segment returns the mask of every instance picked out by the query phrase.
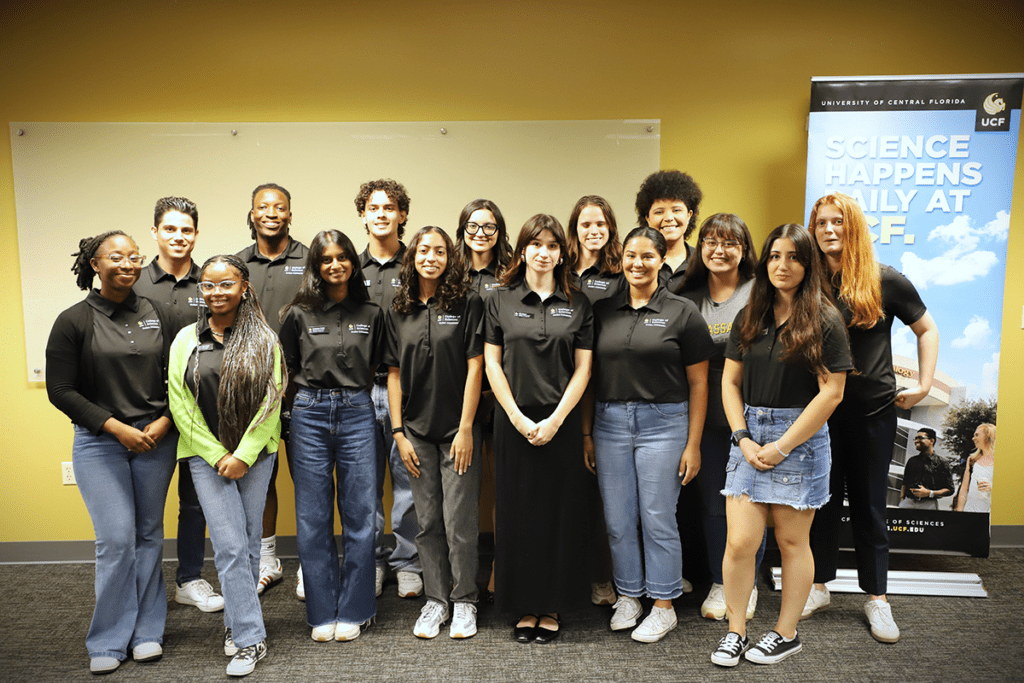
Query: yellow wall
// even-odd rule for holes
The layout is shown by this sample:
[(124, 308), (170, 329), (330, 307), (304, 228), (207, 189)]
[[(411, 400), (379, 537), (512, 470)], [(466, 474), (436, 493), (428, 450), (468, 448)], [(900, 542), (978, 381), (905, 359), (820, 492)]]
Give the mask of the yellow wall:
[[(809, 80), (813, 76), (891, 74), (1024, 72), (1024, 26), (1012, 3), (859, 2), (844, 16), (820, 2), (760, 3), (554, 1), (507, 3), (441, 2), (251, 2), (212, 9), (200, 1), (69, 4), (55, 9), (43, 3), (3, 3), (0, 48), (0, 121), (328, 121), (586, 119), (659, 118), (662, 122), (662, 165), (692, 172), (706, 193), (702, 213), (737, 212), (761, 238), (773, 225), (802, 220)], [(0, 330), (2, 468), (0, 472), (0, 541), (89, 539), (93, 532), (77, 488), (59, 486), (59, 461), (70, 459), (71, 431), (67, 419), (48, 403), (44, 390), (27, 382), (10, 142), (5, 136), (0, 147), (0, 296), (7, 322)], [(1014, 494), (1024, 489), (1024, 369), (1012, 360), (1024, 357), (1024, 336), (1019, 328), (1024, 293), (1024, 163), (1018, 161), (1003, 324), (997, 485), (993, 497), (993, 524), (1024, 525), (1024, 511)], [(42, 288), (50, 278), (72, 277), (65, 254), (40, 254), (35, 263)], [(295, 533), (289, 481), (285, 483), (279, 534)], [(115, 194), (68, 212), (102, 212)], [(168, 504), (167, 533), (174, 535), (174, 494)], [(630, 207), (617, 207), (627, 224)]]

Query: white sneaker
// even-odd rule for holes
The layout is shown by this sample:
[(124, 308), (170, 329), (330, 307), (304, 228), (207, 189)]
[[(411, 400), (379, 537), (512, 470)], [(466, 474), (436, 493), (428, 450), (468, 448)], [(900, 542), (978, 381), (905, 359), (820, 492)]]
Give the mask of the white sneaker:
[(279, 559), (275, 557), (273, 559), (274, 565), (264, 563), (261, 558), (259, 570), (259, 578), (257, 586), (257, 594), (262, 595), (266, 588), (281, 580), (283, 576), (283, 571), (281, 563)]
[(890, 604), (884, 600), (868, 600), (865, 605), (865, 613), (870, 626), (871, 634), (877, 641), (887, 643), (895, 643), (899, 640), (900, 632), (893, 618)]
[(414, 626), (413, 633), (418, 637), (427, 639), (436, 637), (439, 633), (440, 626), (447, 622), (449, 615), (447, 604), (443, 604), (432, 600), (428, 600), (421, 610), (421, 613)]
[(659, 641), (672, 630), (677, 627), (677, 617), (673, 607), (665, 608), (655, 606), (641, 624), (631, 634), (632, 639), (640, 642), (651, 643)]
[(383, 583), (385, 578), (385, 567), (378, 563), (375, 567), (375, 596), (378, 597), (382, 594)]
[(224, 598), (217, 594), (209, 583), (202, 579), (197, 579), (176, 587), (174, 600), (179, 604), (196, 606), (201, 612), (216, 612), (224, 609)]
[(750, 597), (748, 600), (748, 604), (745, 617), (748, 621), (752, 619), (755, 613), (758, 599), (758, 591), (756, 585), (752, 589)]
[(616, 600), (616, 595), (612, 582), (606, 582), (602, 583), (592, 583), (592, 594), (591, 598), (592, 604), (600, 606), (613, 605)]
[(398, 589), (398, 596), (404, 598), (413, 598), (422, 595), (423, 591), (423, 582), (420, 574), (408, 571), (397, 571)]
[(701, 615), (707, 619), (723, 620), (727, 612), (723, 584), (713, 583), (707, 596), (701, 607)]
[(623, 630), (635, 626), (642, 613), (642, 608), (639, 600), (636, 598), (620, 595), (613, 607), (613, 615), (610, 622), (610, 628), (614, 631)]
[(267, 646), (265, 640), (257, 644), (240, 649), (228, 665), (226, 671), (227, 675), (237, 677), (245, 676), (251, 673), (255, 668), (257, 662), (263, 659), (267, 656)]
[(148, 662), (155, 661), (161, 658), (163, 653), (161, 644), (154, 642), (146, 642), (134, 647), (132, 652), (133, 658), (136, 662)]
[(334, 637), (336, 641), (350, 641), (355, 639), (372, 624), (373, 618), (361, 624), (354, 624), (343, 622), (338, 622), (335, 627), (335, 635)]
[(458, 639), (468, 638), (473, 636), (477, 633), (476, 616), (476, 605), (466, 602), (456, 602), (454, 606), (454, 613), (449, 634), (451, 638)]
[(830, 605), (831, 600), (830, 593), (827, 586), (822, 590), (817, 589), (813, 584), (803, 611), (800, 617), (801, 620), (807, 618), (820, 611), (827, 609)]
[(691, 582), (684, 578), (682, 578), (682, 590), (683, 594), (687, 594), (693, 592), (694, 588)]
[(301, 601), (305, 602), (305, 595), (303, 578), (303, 574), (301, 564), (298, 568), (297, 574), (296, 597)]
[(336, 624), (333, 622), (312, 629), (311, 636), (313, 641), (320, 642), (328, 642), (335, 639)]

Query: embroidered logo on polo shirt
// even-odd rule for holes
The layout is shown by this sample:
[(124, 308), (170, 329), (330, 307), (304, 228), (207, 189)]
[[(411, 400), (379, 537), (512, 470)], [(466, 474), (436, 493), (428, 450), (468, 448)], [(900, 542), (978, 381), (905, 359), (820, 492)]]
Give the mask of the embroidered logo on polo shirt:
[(311, 335), (318, 335), (327, 333), (327, 326), (308, 326), (307, 329), (307, 333)]
[(595, 279), (589, 277), (585, 284), (587, 288), (594, 290), (606, 291), (610, 284), (610, 282), (606, 280)]
[(515, 319), (516, 318), (532, 319), (534, 316), (534, 314), (529, 312), (516, 311), (513, 315)]
[(400, 278), (396, 277), (392, 277), (390, 281), (390, 285), (394, 288), (397, 288), (401, 286), (401, 282)]
[(369, 324), (361, 323), (349, 323), (348, 328), (349, 332), (355, 334), (363, 334), (368, 335), (371, 331), (371, 327)]
[(494, 282), (496, 283), (490, 283), (484, 284), (484, 291), (493, 291), (501, 287), (500, 283)]
[(197, 346), (197, 352), (206, 352), (211, 351), (215, 348), (213, 343), (204, 343)]
[(202, 297), (198, 296), (188, 296), (187, 302), (190, 307), (206, 307), (205, 301)]
[(138, 321), (138, 328), (145, 330), (156, 329), (160, 329), (160, 323), (158, 319), (147, 319)]
[(304, 270), (304, 266), (286, 266), (284, 270), (284, 275), (302, 275)]
[(556, 307), (549, 310), (552, 317), (556, 317), (571, 318), (574, 312), (574, 308), (566, 307)]
[(364, 281), (364, 285), (367, 287), (371, 286), (371, 279), (365, 279)]
[(653, 327), (666, 328), (669, 320), (668, 318), (660, 318), (646, 317), (644, 320), (644, 325), (647, 327)]
[(462, 315), (438, 314), (437, 317), (437, 321), (438, 325), (458, 325), (461, 320)]

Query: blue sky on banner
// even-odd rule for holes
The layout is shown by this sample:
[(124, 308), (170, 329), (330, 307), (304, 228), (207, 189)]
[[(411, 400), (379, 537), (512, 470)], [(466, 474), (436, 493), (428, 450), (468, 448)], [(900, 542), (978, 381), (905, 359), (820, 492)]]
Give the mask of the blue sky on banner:
[[(872, 226), (878, 260), (899, 269), (914, 283), (939, 326), (941, 341), (938, 368), (968, 387), (969, 398), (995, 397), (997, 392), (1002, 306), (1015, 159), (1021, 110), (1013, 109), (1009, 132), (975, 132), (975, 111), (815, 112), (810, 114), (807, 192), (805, 206), (805, 221), (815, 200), (831, 191), (840, 191), (858, 198)], [(916, 340), (910, 329), (896, 321), (893, 333), (893, 352), (916, 359)], [(897, 136), (885, 146), (882, 136)]]

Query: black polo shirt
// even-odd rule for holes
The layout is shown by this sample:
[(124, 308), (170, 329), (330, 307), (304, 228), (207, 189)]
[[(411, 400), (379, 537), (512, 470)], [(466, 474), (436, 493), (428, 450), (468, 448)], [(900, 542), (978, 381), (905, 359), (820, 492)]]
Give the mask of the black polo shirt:
[(402, 423), (406, 430), (423, 439), (439, 444), (451, 441), (458, 432), (468, 371), (467, 360), (483, 355), (483, 300), (475, 293), (470, 291), (465, 301), (446, 312), (439, 309), (432, 297), (426, 305), (417, 300), (408, 314), (401, 314), (391, 308), (386, 312), (387, 348), (383, 361), (387, 366), (399, 368), (402, 393)]
[(377, 304), (383, 310), (389, 310), (400, 285), (400, 270), (407, 246), (400, 242), (398, 251), (386, 263), (381, 263), (371, 256), (368, 248), (359, 256), (365, 284), (369, 292), (370, 300)]
[[(223, 343), (215, 337), (209, 324), (209, 316), (205, 314), (197, 325), (197, 344), (188, 361), (184, 378), (186, 385), (196, 399), (203, 416), (212, 434), (219, 440), (219, 421), (218, 402), (220, 377), (225, 350), (225, 344), (230, 338), (233, 328), (229, 327), (225, 329)], [(198, 392), (197, 394), (196, 373), (197, 362), (199, 373)]]
[(289, 244), (285, 252), (272, 260), (261, 254), (255, 241), (250, 247), (239, 252), (236, 256), (245, 262), (250, 272), (250, 286), (256, 294), (268, 323), (273, 330), (279, 333), (281, 327), (280, 310), (293, 300), (300, 287), (308, 253), (307, 247), (293, 238), (289, 237)]
[(500, 288), (486, 303), (485, 342), (502, 347), (502, 367), (517, 405), (521, 408), (554, 406), (559, 403), (575, 369), (575, 349), (593, 349), (593, 312), (588, 299), (577, 292), (571, 301), (559, 288), (544, 301), (528, 287), (525, 277), (518, 285)]
[(582, 293), (586, 296), (592, 305), (600, 301), (614, 296), (624, 289), (628, 289), (628, 285), (622, 273), (602, 273), (596, 264), (586, 269), (580, 274), (572, 273), (575, 283)]
[[(914, 285), (903, 275), (888, 265), (880, 264), (881, 290), (884, 316), (870, 329), (848, 327), (854, 362), (860, 374), (848, 376), (844, 397), (844, 409), (851, 408), (867, 416), (875, 415), (893, 404), (897, 391), (897, 387), (892, 359), (891, 332), (894, 319), (898, 318), (906, 325), (912, 325), (922, 318), (927, 310)], [(833, 293), (840, 311), (848, 324), (853, 316), (844, 303), (839, 300), (839, 288), (834, 286)]]
[(687, 256), (677, 269), (673, 271), (671, 267), (667, 262), (663, 264), (659, 272), (659, 286), (663, 287), (670, 292), (675, 293), (683, 282), (685, 275), (688, 263), (695, 249), (686, 242), (686, 252)]
[[(804, 408), (819, 392), (817, 377), (804, 361), (787, 362), (780, 359), (784, 345), (778, 341), (781, 328), (776, 328), (773, 315), (768, 330), (754, 341), (747, 353), (741, 355), (739, 346), (744, 310), (734, 320), (725, 354), (726, 358), (743, 362), (742, 394), (744, 402), (749, 406), (776, 408)], [(822, 329), (822, 353), (825, 366), (831, 372), (847, 372), (853, 369), (848, 339), (844, 331), (842, 319), (836, 310), (830, 306), (823, 310)]]
[(685, 367), (705, 361), (715, 355), (715, 348), (704, 321), (693, 302), (658, 288), (648, 304), (635, 310), (630, 306), (628, 288), (594, 305), (595, 345), (594, 356), (596, 382), (591, 381), (598, 401), (669, 403), (686, 402), (690, 396)]
[(199, 310), (207, 308), (205, 302), (198, 289), (200, 268), (193, 260), (189, 272), (179, 280), (166, 272), (155, 258), (142, 272), (133, 289), (137, 294), (147, 297), (165, 309), (167, 316), (173, 326), (171, 332), (172, 339), (183, 328), (197, 322)]
[(166, 369), (164, 363), (164, 331), (153, 302), (132, 292), (124, 302), (116, 303), (100, 295), (98, 290), (92, 289), (85, 300), (95, 311), (93, 318), (92, 354), (94, 359), (95, 403), (111, 413), (119, 420), (128, 424), (147, 417), (155, 418), (167, 410)]
[(385, 343), (384, 315), (379, 306), (371, 302), (355, 302), (350, 296), (340, 302), (328, 301), (317, 310), (311, 311), (295, 306), (289, 308), (282, 325), (280, 339), (289, 373), (297, 384), (312, 389), (366, 389), (371, 383), (374, 370), (381, 360)]
[(490, 263), (479, 271), (472, 268), (468, 269), (470, 280), (470, 289), (485, 301), (490, 297), (492, 293), (500, 287), (499, 281), (496, 276), (496, 259), (492, 259)]

